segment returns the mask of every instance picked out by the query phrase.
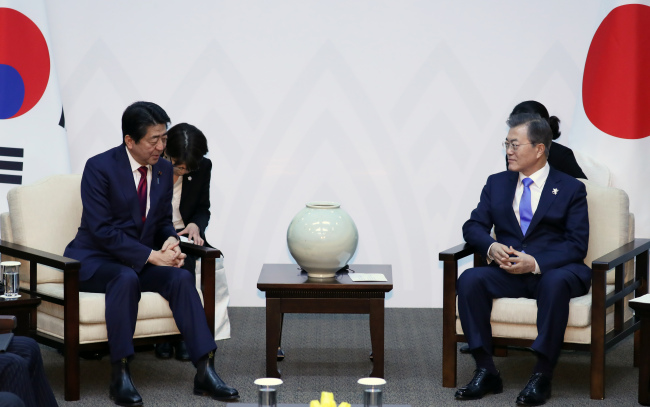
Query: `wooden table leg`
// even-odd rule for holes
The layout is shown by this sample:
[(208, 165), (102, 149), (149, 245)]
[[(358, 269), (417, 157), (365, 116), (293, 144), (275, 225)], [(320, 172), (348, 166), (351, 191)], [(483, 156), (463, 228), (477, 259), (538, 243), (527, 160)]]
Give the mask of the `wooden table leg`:
[(373, 358), (373, 369), (369, 376), (384, 378), (384, 298), (380, 299), (370, 299), (370, 306), (369, 319), (371, 342)]
[(277, 355), (280, 342), (282, 316), (281, 309), (281, 299), (267, 298), (266, 301), (266, 374), (267, 377), (281, 378), (280, 372), (277, 367)]
[(277, 353), (277, 361), (283, 361), (285, 357), (284, 351), (282, 349), (282, 333), (284, 317), (284, 313), (281, 313), (280, 324), (280, 331), (278, 348)]

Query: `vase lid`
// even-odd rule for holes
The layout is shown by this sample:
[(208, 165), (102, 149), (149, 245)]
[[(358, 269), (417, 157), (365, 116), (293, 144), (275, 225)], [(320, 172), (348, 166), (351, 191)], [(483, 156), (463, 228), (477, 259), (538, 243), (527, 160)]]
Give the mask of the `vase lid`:
[(314, 209), (335, 209), (340, 208), (340, 204), (336, 202), (326, 201), (312, 201), (314, 202), (310, 202), (306, 203), (306, 207)]

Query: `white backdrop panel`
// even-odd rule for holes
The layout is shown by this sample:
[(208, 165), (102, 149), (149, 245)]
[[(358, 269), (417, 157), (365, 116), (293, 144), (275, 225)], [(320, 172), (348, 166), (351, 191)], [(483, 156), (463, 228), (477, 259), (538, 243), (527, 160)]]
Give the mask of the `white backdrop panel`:
[(262, 263), (291, 261), (286, 246), (286, 229), (292, 217), (310, 200), (338, 200), (357, 223), (361, 238), (355, 263), (392, 263), (395, 285), (388, 307), (441, 307), (441, 268), (437, 252), (462, 242), (460, 227), (476, 204), (486, 176), (505, 167), (500, 143), (506, 133), (505, 119), (516, 102), (537, 98), (562, 120), (562, 142), (574, 148), (571, 132), (573, 113), (580, 100), (582, 70), (591, 39), (602, 17), (600, 2), (555, 0), (538, 3), (515, 1), (265, 1), (143, 1), (90, 2), (79, 0), (47, 2), (55, 61), (58, 68), (67, 123), (72, 172), (82, 172), (86, 159), (121, 142), (120, 119), (123, 109), (134, 100), (152, 100), (165, 108), (175, 123), (183, 121), (194, 124), (206, 133), (213, 162), (212, 215), (206, 238), (225, 252), (232, 306), (260, 306), (264, 299), (255, 286)]

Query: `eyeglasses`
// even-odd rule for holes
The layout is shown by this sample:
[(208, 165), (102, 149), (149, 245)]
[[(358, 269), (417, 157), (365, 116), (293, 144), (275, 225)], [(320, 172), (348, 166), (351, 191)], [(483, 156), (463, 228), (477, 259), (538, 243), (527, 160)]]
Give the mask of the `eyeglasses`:
[(518, 144), (507, 142), (502, 142), (503, 149), (504, 148), (507, 152), (512, 146), (513, 151), (517, 151), (520, 146), (525, 145), (532, 145), (535, 143), (530, 143)]

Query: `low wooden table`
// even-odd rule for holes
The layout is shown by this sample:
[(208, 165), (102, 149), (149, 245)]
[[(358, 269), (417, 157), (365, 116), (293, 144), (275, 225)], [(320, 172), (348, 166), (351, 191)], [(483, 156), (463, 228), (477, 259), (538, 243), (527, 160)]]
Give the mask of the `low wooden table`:
[(17, 328), (13, 331), (15, 335), (26, 336), (35, 336), (37, 325), (37, 312), (36, 308), (40, 305), (41, 300), (38, 296), (22, 293), (20, 297), (15, 299), (8, 299), (0, 297), (0, 315), (12, 315), (16, 316), (17, 322)]
[(271, 377), (282, 377), (277, 367), (277, 354), (280, 343), (283, 317), (284, 313), (330, 313), (353, 314), (369, 314), (370, 333), (374, 364), (370, 377), (384, 377), (384, 310), (385, 294), (393, 289), (391, 265), (351, 265), (349, 272), (368, 273), (382, 273), (388, 282), (353, 282), (348, 275), (348, 271), (341, 271), (332, 279), (312, 279), (295, 264), (264, 264), (257, 285), (258, 289), (266, 293), (266, 376)]
[(641, 351), (639, 367), (638, 402), (643, 405), (650, 405), (650, 294), (646, 294), (634, 300), (629, 301), (629, 306), (635, 310), (635, 316), (641, 319), (640, 338), (640, 347)]

